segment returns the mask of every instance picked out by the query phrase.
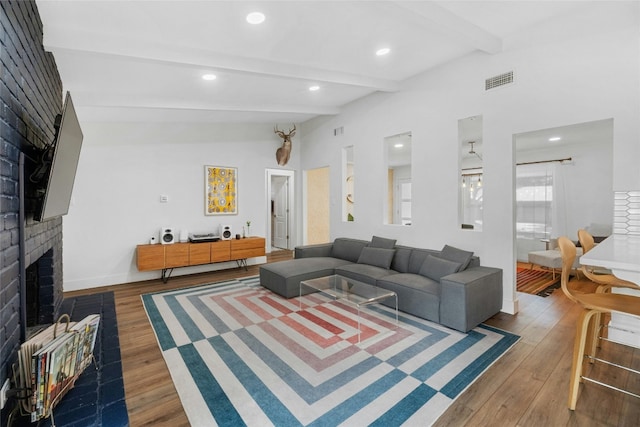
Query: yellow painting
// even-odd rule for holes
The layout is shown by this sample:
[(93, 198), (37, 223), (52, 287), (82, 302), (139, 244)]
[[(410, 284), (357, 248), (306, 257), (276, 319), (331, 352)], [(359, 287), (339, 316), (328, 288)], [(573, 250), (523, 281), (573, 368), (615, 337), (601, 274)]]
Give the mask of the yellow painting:
[(222, 167), (214, 166), (205, 166), (205, 215), (214, 215), (237, 214), (237, 168)]

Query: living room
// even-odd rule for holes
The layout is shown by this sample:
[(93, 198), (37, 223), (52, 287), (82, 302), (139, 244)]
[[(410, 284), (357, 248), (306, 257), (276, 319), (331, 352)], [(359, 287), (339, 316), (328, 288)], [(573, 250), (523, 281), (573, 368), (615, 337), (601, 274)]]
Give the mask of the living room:
[[(192, 232), (209, 232), (228, 222), (237, 233), (250, 220), (252, 235), (268, 235), (267, 171), (276, 170), (294, 172), (296, 187), (291, 247), (305, 243), (304, 171), (322, 167), (330, 168), (330, 236), (369, 239), (373, 235), (393, 237), (401, 244), (438, 249), (448, 244), (474, 251), (486, 265), (503, 269), (503, 314), (518, 314), (522, 297), (515, 291), (514, 163), (515, 159), (514, 135), (537, 130), (608, 119), (613, 119), (613, 158), (611, 198), (614, 192), (637, 191), (640, 187), (640, 172), (636, 161), (640, 156), (640, 107), (638, 5), (635, 1), (584, 5), (571, 11), (571, 20), (554, 19), (539, 23), (526, 33), (504, 38), (501, 52), (491, 54), (476, 52), (403, 80), (397, 92), (378, 92), (343, 105), (332, 113), (298, 121), (291, 158), (283, 168), (276, 164), (275, 152), (282, 142), (272, 130), (275, 124), (285, 127), (293, 124), (282, 116), (254, 123), (179, 120), (167, 121), (85, 120), (80, 110), (84, 142), (69, 212), (56, 226), (64, 229), (61, 245), (64, 273), (64, 293), (160, 278), (157, 272), (138, 272), (135, 262), (135, 248), (167, 226)], [(459, 165), (458, 120), (476, 115), (483, 116), (483, 232), (460, 229), (458, 210)], [(412, 224), (408, 226), (384, 225), (383, 212), (385, 180), (383, 149), (384, 138), (406, 132), (412, 133)], [(238, 215), (229, 216), (204, 216), (204, 165), (237, 167), (238, 173)], [(354, 146), (355, 188), (354, 221), (345, 221), (342, 214), (343, 148)], [(487, 92), (485, 79), (513, 70), (514, 83)], [(2, 258), (13, 259), (14, 248), (8, 256), (5, 247), (15, 246), (6, 231), (15, 233), (14, 220), (4, 220)], [(173, 274), (186, 275), (213, 270), (209, 267), (191, 267)], [(7, 265), (3, 264), (2, 292), (13, 288), (13, 279), (4, 279)], [(13, 218), (15, 205), (2, 203), (2, 215)], [(10, 305), (9, 296), (2, 300), (3, 319)], [(15, 16), (11, 6), (3, 5), (3, 15)], [(3, 353), (9, 340), (2, 338)]]
[[(529, 131), (614, 118), (613, 190), (632, 191), (639, 177), (631, 160), (636, 154), (635, 92), (627, 84), (635, 84), (635, 71), (626, 64), (635, 53), (632, 21), (621, 6), (596, 32), (586, 24), (559, 40), (545, 41), (546, 34), (556, 30), (553, 22), (536, 28), (537, 44), (528, 39), (525, 48), (509, 48), (510, 39), (506, 39), (504, 52), (494, 55), (476, 54), (405, 81), (399, 93), (378, 93), (343, 107), (341, 114), (323, 117), (299, 124), (289, 164), (283, 169), (297, 171), (296, 202), (292, 242), (303, 242), (303, 171), (321, 167), (330, 167), (332, 195), (342, 191), (341, 148), (354, 146), (356, 169), (382, 172), (356, 182), (356, 222), (346, 222), (339, 216), (337, 200), (332, 198), (331, 235), (360, 237), (393, 232), (401, 243), (440, 247), (445, 243), (456, 244), (477, 252), (487, 264), (505, 269), (505, 283), (513, 281), (515, 259), (512, 248), (514, 230), (512, 217), (514, 135)], [(164, 225), (195, 232), (215, 230), (225, 219), (239, 232), (246, 221), (252, 221), (252, 234), (266, 236), (268, 203), (265, 199), (265, 169), (278, 168), (274, 153), (280, 140), (273, 132), (274, 123), (240, 124), (200, 123), (117, 123), (83, 122), (86, 141), (78, 171), (73, 203), (65, 220), (65, 256), (79, 261), (65, 267), (65, 290), (71, 290), (152, 278), (152, 274), (136, 272), (134, 257), (135, 245), (144, 243)], [(381, 143), (385, 137), (409, 131), (413, 134), (413, 182), (440, 182), (441, 186), (414, 187), (414, 223), (408, 228), (384, 226), (382, 216), (383, 194), (358, 189), (373, 182), (382, 190), (384, 181)], [(457, 126), (457, 120), (479, 114), (484, 117), (484, 161), (484, 233), (472, 233), (460, 230), (457, 221)], [(238, 167), (240, 203), (237, 216), (211, 218), (203, 215), (202, 165), (193, 166), (199, 158), (218, 165)], [(515, 84), (492, 91), (484, 90), (484, 79), (515, 69)], [(505, 286), (505, 312), (516, 312), (516, 296)], [(613, 70), (617, 70), (615, 81), (596, 85)], [(333, 138), (333, 130), (342, 127), (345, 134)], [(161, 164), (172, 173), (157, 174)], [(161, 194), (169, 196), (168, 204), (158, 201)], [(129, 218), (145, 218), (143, 226)], [(585, 58), (599, 58), (584, 67)], [(104, 258), (116, 261), (107, 265)]]

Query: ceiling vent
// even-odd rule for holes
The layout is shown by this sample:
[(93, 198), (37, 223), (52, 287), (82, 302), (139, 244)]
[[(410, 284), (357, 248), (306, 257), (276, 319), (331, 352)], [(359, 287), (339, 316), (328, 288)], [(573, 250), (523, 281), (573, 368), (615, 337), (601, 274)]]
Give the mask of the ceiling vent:
[(341, 127), (335, 128), (333, 131), (334, 136), (339, 136), (344, 134), (344, 128), (342, 125)]
[(488, 78), (485, 81), (485, 90), (489, 90), (494, 88), (508, 84), (513, 83), (514, 80), (513, 71), (508, 72), (503, 74)]

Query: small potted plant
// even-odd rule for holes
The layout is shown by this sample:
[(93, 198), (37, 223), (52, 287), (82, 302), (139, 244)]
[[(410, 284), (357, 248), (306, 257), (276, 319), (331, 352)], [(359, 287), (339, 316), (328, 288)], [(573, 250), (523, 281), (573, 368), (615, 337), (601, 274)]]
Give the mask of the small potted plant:
[(247, 221), (246, 223), (247, 229), (247, 237), (250, 237), (250, 229), (251, 221)]

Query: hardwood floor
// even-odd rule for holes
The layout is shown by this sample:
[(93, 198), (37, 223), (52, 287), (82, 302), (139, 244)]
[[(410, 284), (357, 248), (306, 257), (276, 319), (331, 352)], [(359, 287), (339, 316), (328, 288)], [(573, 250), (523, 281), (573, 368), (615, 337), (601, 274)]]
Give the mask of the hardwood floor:
[[(521, 335), (521, 339), (512, 349), (466, 390), (437, 422), (439, 426), (640, 426), (640, 400), (590, 384), (582, 385), (576, 411), (567, 410), (568, 387), (572, 357), (574, 330), (579, 308), (565, 297), (559, 289), (546, 298), (520, 293), (520, 312), (516, 315), (498, 314), (485, 323)], [(141, 302), (140, 294), (190, 286), (258, 274), (258, 266), (250, 266), (247, 272), (243, 269), (233, 269), (216, 272), (173, 277), (165, 285), (160, 279), (96, 289), (96, 293), (112, 289), (115, 294), (126, 398), (131, 426), (185, 426), (189, 425)], [(612, 381), (640, 395), (640, 377), (595, 363), (591, 375)], [(640, 371), (640, 351), (605, 342), (600, 352), (625, 364), (630, 364)], [(281, 251), (268, 256), (268, 262), (291, 258), (291, 252)]]

